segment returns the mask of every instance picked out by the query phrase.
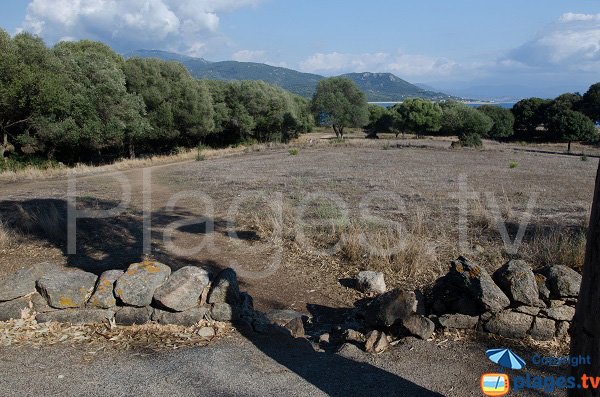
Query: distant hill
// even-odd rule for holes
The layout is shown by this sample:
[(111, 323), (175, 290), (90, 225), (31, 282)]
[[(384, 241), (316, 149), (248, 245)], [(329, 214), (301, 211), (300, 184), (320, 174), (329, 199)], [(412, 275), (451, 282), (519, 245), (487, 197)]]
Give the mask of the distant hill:
[[(154, 50), (138, 50), (125, 54), (126, 58), (134, 57), (153, 58), (181, 62), (190, 72), (193, 77), (220, 80), (261, 80), (281, 87), (296, 94), (309, 98), (314, 94), (318, 82), (326, 77), (316, 74), (304, 73), (290, 69), (258, 63), (233, 61), (211, 62), (201, 58), (196, 58), (170, 52)], [(370, 73), (354, 73), (342, 75), (355, 82), (367, 97), (368, 101), (392, 102), (399, 101), (408, 97), (419, 97), (431, 99), (447, 99), (451, 97), (445, 94), (424, 89), (410, 83), (390, 73)]]

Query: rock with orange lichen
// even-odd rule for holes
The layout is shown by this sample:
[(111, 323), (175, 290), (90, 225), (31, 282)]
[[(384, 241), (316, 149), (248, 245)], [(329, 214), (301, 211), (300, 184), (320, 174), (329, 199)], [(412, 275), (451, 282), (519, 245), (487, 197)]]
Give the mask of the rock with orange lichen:
[(130, 265), (126, 272), (117, 280), (115, 287), (115, 296), (119, 299), (126, 305), (138, 307), (148, 306), (152, 303), (152, 299), (156, 289), (166, 281), (170, 275), (171, 269), (167, 266), (161, 263), (152, 261), (146, 261)]
[(102, 273), (99, 278), (95, 290), (87, 304), (88, 307), (109, 309), (116, 306), (117, 302), (114, 293), (114, 287), (117, 281), (125, 272), (121, 270), (109, 270)]
[(83, 307), (92, 294), (97, 280), (97, 276), (91, 273), (78, 270), (67, 270), (63, 271), (57, 271), (46, 275), (37, 281), (37, 286), (41, 295), (43, 296), (51, 307), (59, 309), (76, 308)]

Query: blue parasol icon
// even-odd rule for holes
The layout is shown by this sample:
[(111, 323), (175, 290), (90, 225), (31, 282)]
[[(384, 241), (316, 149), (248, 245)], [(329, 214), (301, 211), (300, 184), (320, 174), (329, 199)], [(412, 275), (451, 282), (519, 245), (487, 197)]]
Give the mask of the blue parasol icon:
[(523, 368), (526, 364), (524, 360), (518, 356), (508, 349), (490, 349), (486, 351), (486, 356), (493, 362), (505, 368), (514, 369), (518, 370)]

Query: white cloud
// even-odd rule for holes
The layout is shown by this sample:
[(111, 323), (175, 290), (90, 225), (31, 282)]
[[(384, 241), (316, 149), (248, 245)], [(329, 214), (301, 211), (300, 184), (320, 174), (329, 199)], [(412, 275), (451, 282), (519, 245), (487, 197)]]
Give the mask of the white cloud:
[(200, 56), (206, 49), (206, 45), (217, 33), (219, 25), (219, 14), (232, 11), (238, 8), (258, 3), (261, 0), (70, 0), (34, 0), (28, 5), (26, 17), (21, 29), (40, 35), (50, 43), (54, 43), (65, 37), (78, 39), (87, 38), (101, 40), (118, 49), (155, 48), (173, 50)]
[(600, 67), (600, 14), (584, 14), (566, 13), (561, 16), (557, 22), (550, 25), (530, 41), (509, 52), (506, 59), (514, 61), (530, 67), (547, 69), (551, 68), (574, 71), (588, 71)]
[(241, 50), (232, 54), (232, 59), (236, 61), (243, 62), (260, 62), (262, 63), (266, 61), (266, 52), (262, 50)]
[(399, 51), (393, 54), (380, 52), (374, 53), (353, 54), (336, 52), (328, 53), (318, 53), (311, 56), (301, 62), (300, 67), (303, 71), (318, 73), (326, 73), (328, 74), (350, 72), (389, 72), (397, 74), (401, 76), (424, 77), (440, 76), (452, 74), (460, 67), (456, 62), (443, 58), (437, 58), (416, 54), (407, 54)]

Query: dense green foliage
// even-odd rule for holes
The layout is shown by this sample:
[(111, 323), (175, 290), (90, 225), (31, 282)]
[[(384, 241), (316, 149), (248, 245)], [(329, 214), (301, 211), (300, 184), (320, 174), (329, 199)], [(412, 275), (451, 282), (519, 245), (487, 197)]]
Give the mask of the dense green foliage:
[(488, 138), (497, 139), (511, 137), (514, 133), (514, 123), (515, 119), (511, 111), (511, 110), (497, 106), (489, 105), (484, 105), (477, 108), (477, 110), (489, 117), (493, 123), (491, 129), (486, 133), (481, 136)]
[(427, 100), (415, 98), (410, 98), (401, 103), (394, 106), (392, 110), (397, 113), (396, 122), (396, 128), (400, 131), (408, 131), (418, 135), (422, 133), (434, 133), (440, 130), (442, 123), (442, 109), (438, 104)]
[(568, 150), (570, 153), (571, 142), (576, 141), (590, 141), (595, 140), (597, 136), (597, 132), (593, 122), (588, 117), (581, 113), (571, 110), (562, 110), (557, 113), (552, 115), (547, 122), (547, 127), (551, 135), (555, 137), (559, 140), (568, 142)]
[(527, 139), (539, 135), (538, 131), (538, 127), (542, 127), (547, 118), (547, 110), (552, 101), (539, 98), (530, 98), (519, 101), (513, 106), (512, 111), (515, 118), (514, 129), (520, 137)]
[(581, 108), (588, 117), (594, 121), (600, 121), (600, 83), (596, 83), (590, 87), (588, 91), (584, 94), (581, 103)]
[(373, 104), (368, 104), (369, 118), (369, 122), (365, 128), (368, 133), (372, 136), (376, 136), (377, 133), (388, 133), (393, 131), (396, 125), (396, 121), (397, 113), (393, 111), (382, 106), (377, 105)]
[(317, 118), (322, 124), (332, 126), (337, 138), (343, 138), (344, 130), (345, 127), (362, 127), (369, 122), (369, 116), (368, 105), (364, 95), (352, 81), (345, 78), (335, 77), (320, 81), (313, 99), (312, 108)]
[(133, 157), (137, 154), (169, 153), (179, 147), (192, 148), (204, 143), (234, 144), (246, 141), (286, 140), (312, 128), (313, 122), (309, 101), (263, 82), (210, 82), (193, 79), (182, 64), (155, 59), (132, 58), (126, 61), (104, 44), (90, 41), (62, 42), (49, 49), (39, 37), (24, 33), (12, 37), (0, 29), (0, 157), (3, 169), (14, 163), (39, 163), (41, 158), (68, 163), (81, 162), (105, 162), (123, 156)]
[(441, 132), (446, 135), (455, 135), (465, 141), (475, 141), (471, 136), (475, 135), (479, 137), (487, 135), (491, 131), (493, 124), (492, 119), (485, 114), (473, 108), (461, 103), (455, 102), (447, 102), (442, 104), (443, 114)]

